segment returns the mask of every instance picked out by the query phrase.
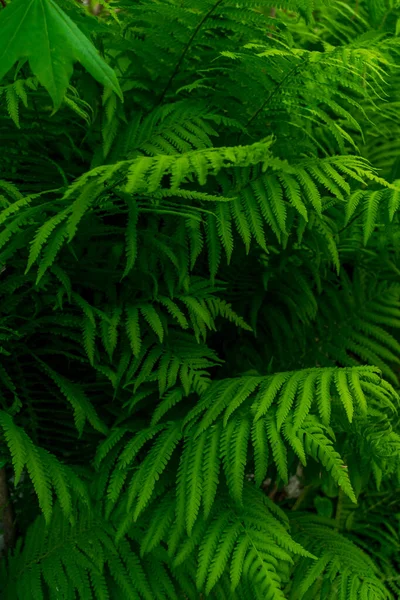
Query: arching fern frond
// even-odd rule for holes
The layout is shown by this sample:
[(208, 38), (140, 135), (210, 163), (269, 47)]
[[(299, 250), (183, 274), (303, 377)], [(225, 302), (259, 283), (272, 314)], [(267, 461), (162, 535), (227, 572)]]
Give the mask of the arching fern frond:
[(162, 592), (163, 588), (169, 590), (169, 598), (179, 598), (175, 583), (167, 565), (168, 561), (161, 551), (152, 555), (152, 573), (157, 572), (157, 583), (152, 580), (149, 562), (139, 560), (137, 543), (127, 537), (115, 545), (114, 538), (115, 532), (112, 525), (105, 526), (100, 517), (81, 513), (76, 523), (72, 524), (67, 523), (57, 505), (50, 529), (42, 517), (38, 518), (28, 531), (24, 544), (20, 544), (6, 562), (2, 562), (2, 570), (7, 569), (7, 577), (2, 577), (1, 591), (7, 597), (13, 597), (19, 600), (33, 594), (38, 598), (46, 596), (53, 600), (61, 597), (67, 599), (73, 594), (82, 600), (88, 598), (109, 598), (116, 593), (121, 598), (138, 598), (149, 599)]
[(321, 588), (328, 593), (336, 591), (344, 598), (348, 599), (356, 597), (371, 597), (384, 600), (390, 598), (389, 592), (385, 586), (375, 565), (368, 555), (348, 539), (311, 516), (299, 515), (294, 515), (290, 520), (293, 525), (294, 538), (301, 543), (305, 541), (304, 532), (306, 526), (309, 533), (307, 534), (308, 544), (307, 549), (312, 552), (318, 557), (318, 561), (313, 563), (308, 559), (301, 558), (294, 571), (293, 587), (288, 598), (299, 599), (305, 598), (312, 591), (316, 597), (322, 599)]
[(53, 492), (58, 496), (59, 502), (66, 517), (71, 517), (73, 508), (71, 491), (80, 496), (83, 488), (78, 478), (71, 468), (61, 463), (51, 454), (42, 448), (35, 445), (23, 429), (15, 424), (11, 416), (0, 410), (0, 425), (11, 456), (11, 461), (15, 475), (15, 485), (17, 486), (23, 472), (25, 471), (31, 480), (40, 508), (47, 523), (52, 518)]

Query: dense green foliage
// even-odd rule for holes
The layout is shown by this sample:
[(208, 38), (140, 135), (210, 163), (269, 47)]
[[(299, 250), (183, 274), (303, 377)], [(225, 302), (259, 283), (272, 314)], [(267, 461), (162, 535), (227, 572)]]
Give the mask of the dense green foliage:
[(400, 322), (400, 9), (394, 0), (281, 0), (119, 0), (93, 8), (71, 0), (9, 0), (0, 11), (0, 382), (0, 470), (4, 475), (0, 498), (10, 495), (10, 506), (2, 507), (6, 546), (0, 562), (0, 597), (5, 600), (162, 600), (214, 598), (224, 600), (393, 600), (400, 597), (400, 416), (399, 412)]

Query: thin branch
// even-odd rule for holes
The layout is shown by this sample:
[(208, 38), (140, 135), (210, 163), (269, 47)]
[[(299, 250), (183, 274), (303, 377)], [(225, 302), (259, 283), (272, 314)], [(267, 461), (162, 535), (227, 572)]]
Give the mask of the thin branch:
[(201, 29), (203, 25), (208, 19), (211, 15), (218, 7), (225, 0), (218, 0), (211, 8), (203, 17), (194, 30), (183, 51), (168, 81), (156, 105), (160, 105), (163, 101), (168, 91), (171, 86), (174, 79), (178, 73), (187, 53), (191, 46), (196, 36)]
[(6, 8), (7, 5), (5, 0), (0, 0), (0, 2), (3, 8)]
[(345, 226), (344, 226), (336, 233), (340, 234), (341, 233), (349, 227), (357, 220), (363, 215), (361, 213), (357, 213), (359, 214), (354, 215)]
[(274, 500), (279, 488), (278, 487), (276, 483), (275, 483), (272, 490), (269, 492), (268, 497), (272, 500)]
[(307, 485), (309, 486), (304, 487), (301, 493), (296, 500), (296, 501), (292, 507), (291, 511), (297, 511), (302, 504), (303, 504), (306, 499), (308, 495), (314, 487), (313, 484)]
[(0, 469), (0, 519), (2, 523), (4, 540), (4, 552), (6, 552), (13, 547), (15, 540), (15, 530), (13, 512), (8, 490), (6, 469), (4, 467)]
[[(265, 107), (276, 94), (289, 78), (292, 75), (301, 67), (301, 63), (294, 66), (282, 79), (275, 87), (270, 93), (258, 109), (253, 114), (248, 121), (246, 125), (246, 130), (252, 122), (257, 118), (259, 114), (263, 111)], [(303, 62), (306, 59), (302, 58)]]

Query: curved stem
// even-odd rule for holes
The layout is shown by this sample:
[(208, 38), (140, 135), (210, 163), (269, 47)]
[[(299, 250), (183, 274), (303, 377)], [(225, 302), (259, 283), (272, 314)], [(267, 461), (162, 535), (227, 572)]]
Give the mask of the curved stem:
[(160, 105), (163, 101), (168, 91), (171, 86), (174, 79), (178, 73), (187, 53), (191, 46), (193, 41), (205, 22), (206, 22), (211, 15), (218, 7), (225, 0), (218, 0), (203, 17), (194, 30), (185, 47), (170, 77), (158, 101), (157, 105)]
[(302, 63), (296, 65), (290, 70), (288, 72), (270, 93), (258, 109), (253, 114), (248, 121), (246, 125), (246, 130), (251, 123), (255, 120), (265, 107), (276, 94), (289, 78), (293, 74), (298, 70)]

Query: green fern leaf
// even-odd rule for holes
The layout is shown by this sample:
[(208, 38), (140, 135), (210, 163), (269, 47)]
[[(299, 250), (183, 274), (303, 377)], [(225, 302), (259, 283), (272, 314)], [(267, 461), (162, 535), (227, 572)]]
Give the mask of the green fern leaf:
[(58, 374), (44, 363), (40, 361), (41, 366), (58, 387), (67, 400), (73, 408), (74, 412), (75, 424), (80, 435), (82, 434), (84, 425), (86, 419), (98, 432), (107, 433), (107, 428), (104, 422), (98, 416), (93, 406), (80, 386), (69, 381)]
[(338, 453), (333, 448), (329, 440), (324, 434), (321, 426), (313, 419), (310, 416), (306, 418), (304, 430), (299, 430), (299, 435), (304, 437), (304, 445), (306, 453), (319, 460), (325, 468), (329, 471), (336, 482), (353, 502), (357, 502), (347, 471), (347, 467), (343, 463)]
[(143, 316), (150, 326), (153, 331), (155, 332), (159, 339), (160, 343), (164, 342), (163, 341), (164, 335), (164, 329), (161, 321), (159, 315), (156, 310), (152, 305), (143, 305), (139, 307), (141, 312)]
[(223, 433), (222, 445), (225, 446), (223, 454), (224, 458), (224, 468), (229, 490), (234, 500), (241, 504), (242, 502), (244, 479), (247, 460), (247, 452), (250, 433), (250, 420), (243, 418), (236, 421), (231, 435), (225, 442)]
[(364, 224), (364, 244), (366, 245), (375, 227), (376, 223), (379, 206), (382, 197), (382, 193), (381, 189), (376, 191), (372, 192), (367, 196), (367, 201), (365, 209)]
[[(67, 212), (63, 211), (47, 221), (39, 228), (35, 237), (31, 245), (28, 261), (26, 269), (26, 274), (32, 266), (38, 259), (44, 245), (54, 230), (67, 216)], [(55, 258), (55, 254), (58, 250), (60, 246), (56, 246), (53, 250), (53, 256), (48, 255), (47, 262), (51, 265)]]
[(199, 591), (204, 588), (209, 572), (213, 557), (221, 536), (225, 528), (229, 522), (229, 512), (222, 512), (212, 523), (203, 537), (203, 539), (199, 549), (198, 562), (198, 567), (196, 575), (196, 586)]
[(261, 419), (253, 423), (251, 432), (253, 448), (254, 448), (255, 474), (255, 482), (257, 486), (260, 486), (264, 480), (267, 472), (269, 455), (268, 439), (266, 427), (264, 421)]
[(187, 489), (186, 493), (187, 497), (186, 523), (188, 536), (190, 536), (194, 525), (200, 510), (202, 492), (203, 488), (203, 475), (201, 467), (203, 458), (203, 454), (207, 436), (204, 432), (196, 441), (192, 440), (188, 447), (188, 456), (182, 455), (183, 460), (188, 460), (188, 466), (186, 476), (186, 481)]
[(50, 521), (52, 509), (52, 497), (48, 471), (38, 449), (33, 443), (31, 439), (25, 434), (24, 437), (24, 444), (26, 451), (26, 467), (36, 493), (40, 507), (47, 522)]
[(122, 278), (126, 277), (130, 272), (134, 266), (137, 255), (137, 233), (138, 211), (137, 205), (134, 199), (128, 196), (126, 200), (128, 204), (128, 222), (125, 235), (126, 239), (126, 252), (127, 260), (125, 269)]
[(348, 383), (345, 371), (337, 371), (335, 374), (335, 382), (337, 390), (346, 412), (346, 414), (350, 422), (352, 421), (354, 409), (352, 396), (348, 387)]
[(255, 416), (255, 420), (259, 419), (268, 412), (269, 409), (276, 397), (281, 388), (290, 376), (290, 373), (280, 373), (273, 376), (271, 380), (267, 380), (266, 384), (262, 388), (259, 393), (256, 400), (256, 404), (257, 410)]
[(15, 485), (17, 485), (21, 477), (27, 458), (26, 447), (25, 447), (23, 431), (15, 425), (11, 416), (4, 411), (0, 411), (0, 423), (2, 427), (5, 440), (8, 446), (11, 455), (15, 476)]
[(216, 495), (219, 481), (220, 461), (219, 449), (220, 445), (220, 439), (222, 431), (221, 424), (217, 424), (214, 428), (209, 431), (207, 435), (206, 444), (204, 449), (203, 470), (203, 497), (204, 517), (207, 519), (210, 514)]
[(213, 560), (210, 566), (205, 592), (207, 594), (209, 594), (221, 576), (227, 564), (236, 541), (241, 529), (240, 523), (236, 523), (223, 531), (220, 537)]
[(277, 412), (277, 425), (278, 431), (281, 429), (282, 425), (288, 416), (292, 407), (296, 395), (298, 391), (299, 386), (305, 375), (300, 371), (289, 378), (284, 385), (282, 393), (279, 398), (279, 404)]
[(174, 451), (182, 436), (181, 428), (181, 424), (179, 421), (171, 424), (167, 430), (159, 436), (155, 444), (142, 464), (138, 476), (141, 482), (141, 489), (138, 491), (137, 500), (134, 511), (134, 519), (137, 519), (151, 498), (156, 482), (166, 467)]
[(300, 427), (310, 410), (314, 397), (314, 393), (315, 383), (318, 377), (318, 372), (311, 372), (300, 382), (299, 399), (296, 408), (294, 416), (294, 427), (296, 428)]
[(283, 480), (284, 483), (287, 483), (288, 479), (287, 452), (276, 426), (274, 416), (272, 415), (266, 417), (266, 425), (268, 436), (273, 458), (277, 468), (279, 477)]
[(226, 204), (218, 202), (216, 208), (217, 230), (222, 244), (225, 250), (228, 264), (230, 263), (231, 258), (234, 246), (233, 235), (232, 236), (231, 216), (229, 208)]
[(126, 330), (129, 341), (131, 346), (132, 352), (134, 356), (139, 356), (141, 348), (141, 342), (139, 322), (139, 312), (137, 308), (132, 306), (127, 305), (126, 308)]
[(318, 409), (321, 419), (322, 423), (327, 426), (330, 422), (331, 414), (331, 386), (334, 374), (334, 371), (330, 369), (326, 369), (322, 374), (317, 381), (317, 401)]

